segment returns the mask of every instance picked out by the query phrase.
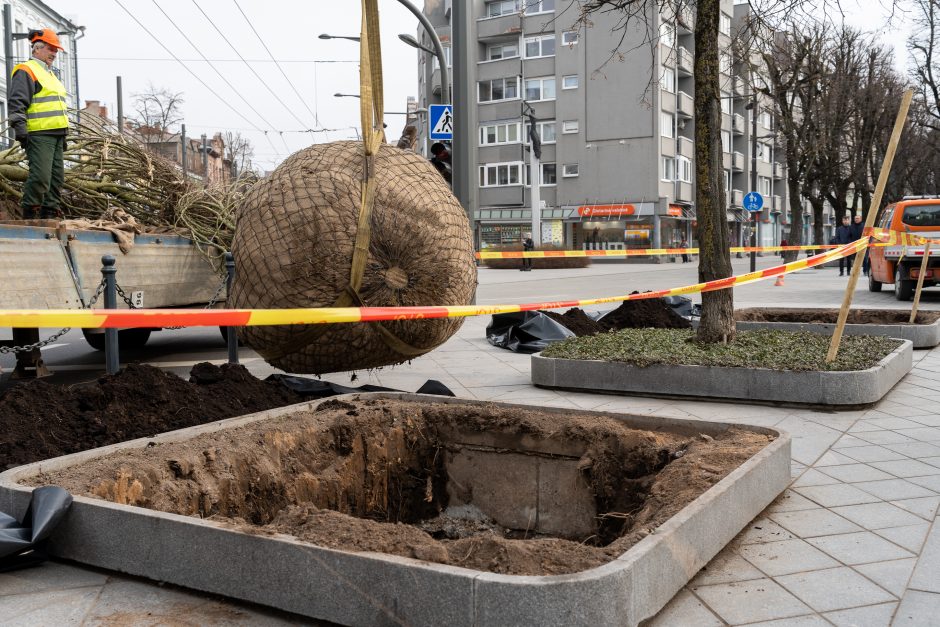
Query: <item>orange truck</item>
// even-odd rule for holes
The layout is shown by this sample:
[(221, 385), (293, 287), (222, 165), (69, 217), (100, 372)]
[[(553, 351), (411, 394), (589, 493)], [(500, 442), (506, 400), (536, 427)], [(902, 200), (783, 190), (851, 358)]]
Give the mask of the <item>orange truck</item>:
[[(924, 278), (924, 287), (940, 285), (940, 197), (928, 197), (918, 196), (905, 198), (888, 206), (877, 223), (878, 227), (895, 231), (915, 233), (923, 237), (938, 240), (935, 248), (932, 243), (930, 259)], [(910, 300), (914, 293), (924, 253), (923, 247), (911, 246), (874, 246), (869, 249), (870, 260), (869, 291), (880, 292), (884, 283), (893, 284), (895, 296), (900, 301)]]

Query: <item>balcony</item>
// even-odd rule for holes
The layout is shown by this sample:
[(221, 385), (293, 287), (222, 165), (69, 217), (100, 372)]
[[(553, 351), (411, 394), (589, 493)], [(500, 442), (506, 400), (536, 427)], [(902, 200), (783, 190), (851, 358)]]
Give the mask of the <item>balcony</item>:
[(479, 18), (477, 21), (477, 36), (480, 41), (502, 38), (507, 35), (521, 32), (520, 23), (520, 18), (518, 12), (497, 17), (487, 18)]
[(744, 172), (745, 158), (743, 153), (735, 151), (732, 155), (732, 159), (731, 168), (733, 172)]
[(732, 189), (731, 194), (731, 205), (735, 207), (743, 207), (743, 202), (744, 192), (741, 190)]
[(778, 179), (783, 179), (785, 176), (785, 167), (783, 163), (779, 162), (773, 162), (773, 178)]
[(683, 3), (677, 14), (677, 31), (679, 35), (686, 35), (693, 34), (694, 24), (694, 15), (692, 9), (687, 3)]
[(693, 196), (693, 187), (691, 183), (683, 182), (679, 182), (676, 186), (676, 200), (679, 201), (692, 202), (696, 199)]
[(783, 210), (783, 204), (781, 196), (777, 195), (773, 195), (771, 205), (773, 213), (781, 213)]
[(693, 118), (694, 107), (693, 98), (685, 92), (679, 91), (678, 94), (678, 103), (677, 112), (680, 118)]
[(678, 50), (677, 61), (677, 70), (679, 76), (691, 76), (693, 72), (694, 63), (692, 54), (687, 48), (679, 46)]
[(734, 114), (732, 117), (732, 130), (733, 134), (738, 135), (743, 135), (745, 131), (745, 121), (744, 117), (740, 114)]
[(694, 142), (689, 138), (680, 136), (678, 139), (678, 154), (689, 159), (694, 159)]

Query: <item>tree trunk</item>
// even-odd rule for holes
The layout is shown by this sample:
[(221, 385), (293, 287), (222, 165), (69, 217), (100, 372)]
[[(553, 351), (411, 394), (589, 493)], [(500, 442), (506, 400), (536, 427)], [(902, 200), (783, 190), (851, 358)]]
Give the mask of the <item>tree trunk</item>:
[(829, 244), (824, 239), (824, 222), (823, 224), (824, 201), (820, 198), (810, 198), (810, 203), (812, 207), (814, 224), (813, 227), (813, 232), (814, 244), (821, 245)]
[[(802, 245), (803, 228), (803, 217), (802, 198), (800, 192), (800, 182), (795, 173), (795, 165), (796, 159), (794, 158), (790, 164), (791, 159), (788, 159), (788, 172), (787, 183), (789, 200), (790, 216), (790, 231), (788, 239), (788, 244), (792, 246), (798, 246)], [(799, 255), (799, 251), (785, 251), (783, 258), (788, 263), (796, 260)]]
[[(697, 10), (694, 38), (695, 42), (694, 81), (696, 187), (696, 212), (699, 228), (699, 245), (700, 255), (698, 271), (700, 281), (711, 281), (732, 276), (722, 164), (722, 149), (720, 135), (721, 122), (718, 43), (720, 6), (720, 0), (697, 0)], [(711, 343), (731, 341), (735, 332), (733, 313), (733, 293), (731, 288), (702, 293), (702, 315), (697, 334), (698, 341)]]

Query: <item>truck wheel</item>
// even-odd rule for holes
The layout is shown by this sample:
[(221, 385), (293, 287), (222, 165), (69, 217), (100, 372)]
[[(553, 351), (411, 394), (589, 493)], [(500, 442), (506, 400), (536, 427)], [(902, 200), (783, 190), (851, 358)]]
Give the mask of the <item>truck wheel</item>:
[(895, 275), (895, 282), (894, 284), (895, 298), (900, 301), (909, 301), (913, 296), (914, 282), (910, 280), (906, 280), (902, 279), (902, 273), (900, 265), (896, 268)]
[(868, 287), (870, 292), (882, 292), (882, 282), (875, 280), (873, 272), (869, 270), (868, 281)]
[[(127, 329), (118, 331), (118, 343), (120, 349), (135, 349), (142, 348), (148, 341), (151, 333), (151, 329)], [(103, 351), (105, 348), (105, 333), (92, 333), (87, 329), (83, 329), (83, 334), (86, 341), (90, 346), (96, 350)]]

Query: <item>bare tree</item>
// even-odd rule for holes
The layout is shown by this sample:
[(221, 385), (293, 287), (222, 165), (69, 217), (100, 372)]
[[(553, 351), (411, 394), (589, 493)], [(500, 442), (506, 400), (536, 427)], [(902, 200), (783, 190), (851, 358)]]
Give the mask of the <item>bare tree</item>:
[(250, 140), (245, 137), (239, 132), (225, 131), (223, 134), (223, 139), (225, 146), (225, 159), (234, 164), (238, 172), (245, 172), (253, 169), (252, 159), (254, 155), (254, 148)]
[(134, 104), (136, 115), (134, 119), (139, 131), (146, 142), (165, 141), (168, 136), (172, 134), (172, 129), (183, 120), (182, 109), (184, 101), (182, 92), (172, 92), (164, 87), (155, 87), (151, 82), (145, 91), (133, 94)]

